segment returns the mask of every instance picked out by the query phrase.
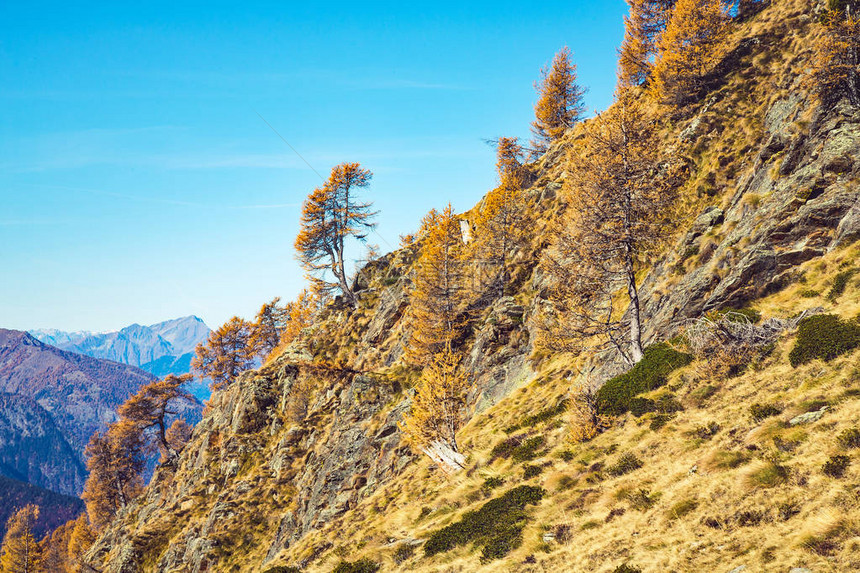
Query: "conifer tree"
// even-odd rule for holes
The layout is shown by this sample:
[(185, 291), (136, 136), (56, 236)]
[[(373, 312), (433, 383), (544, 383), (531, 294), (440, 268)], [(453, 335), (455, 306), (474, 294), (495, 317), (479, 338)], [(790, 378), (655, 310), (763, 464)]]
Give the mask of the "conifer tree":
[[(361, 202), (358, 197), (359, 192), (370, 185), (372, 173), (356, 163), (343, 163), (333, 168), (329, 178), (322, 187), (314, 190), (308, 197), (303, 205), (300, 232), (295, 242), (298, 258), (318, 293), (325, 294), (337, 288), (351, 305), (356, 305), (355, 295), (350, 286), (346, 271), (345, 256), (346, 239), (350, 237), (363, 241), (367, 237), (367, 232), (376, 225), (371, 220), (378, 214), (371, 210), (372, 203)], [(337, 282), (332, 283), (325, 279), (325, 271), (330, 271)]]
[(156, 444), (164, 461), (173, 458), (181, 451), (181, 447), (177, 448), (179, 441), (174, 439), (172, 444), (168, 437), (167, 417), (177, 415), (178, 411), (171, 409), (176, 402), (193, 402), (193, 396), (182, 387), (193, 379), (189, 373), (179, 376), (171, 374), (162, 379), (154, 381), (145, 385), (118, 408), (118, 414), (121, 418), (133, 424), (144, 437), (149, 430), (155, 430)]
[(145, 464), (145, 442), (142, 434), (135, 424), (126, 420), (121, 420), (110, 425), (105, 433), (96, 432), (91, 438), (86, 450), (88, 476), (82, 497), (85, 501), (90, 522), (96, 530), (101, 530), (109, 523), (118, 510), (125, 506), (141, 492), (143, 484), (142, 475)]
[[(677, 193), (659, 174), (658, 147), (651, 124), (632, 89), (619, 92), (618, 101), (609, 109), (587, 124), (583, 137), (569, 157), (569, 177), (566, 184), (569, 206), (564, 224), (543, 266), (555, 282), (545, 335), (550, 346), (565, 350), (579, 350), (584, 343), (608, 344), (616, 348), (629, 364), (637, 362), (642, 358), (642, 321), (636, 274), (641, 262), (656, 250), (671, 231), (669, 219)], [(619, 290), (625, 292), (629, 308), (623, 317), (616, 312), (616, 300)]]
[(251, 343), (251, 324), (238, 317), (234, 317), (219, 328), (211, 333), (206, 343), (202, 343), (197, 346), (194, 358), (191, 365), (193, 370), (202, 377), (208, 377), (213, 380), (212, 389), (221, 389), (236, 379), (240, 373), (248, 369), (253, 365), (254, 349)]
[(814, 54), (811, 87), (823, 104), (831, 103), (842, 96), (854, 105), (860, 105), (860, 7), (846, 0), (833, 0), (824, 21), (825, 33), (819, 41)]
[(473, 248), (478, 254), (478, 258), (489, 263), (499, 271), (492, 277), (492, 285), (500, 296), (510, 280), (509, 261), (514, 249), (522, 245), (527, 232), (523, 204), (522, 189), (524, 182), (524, 169), (522, 164), (524, 152), (517, 139), (503, 137), (498, 140), (497, 155), (497, 166), (499, 185), (487, 194), (478, 211), (475, 222), (476, 230)]
[(35, 573), (39, 571), (41, 558), (39, 544), (32, 533), (39, 515), (39, 506), (28, 504), (11, 515), (6, 524), (6, 531), (0, 550), (0, 573)]
[(288, 317), (286, 308), (279, 306), (280, 297), (276, 297), (271, 301), (264, 304), (258, 313), (252, 327), (250, 343), (258, 357), (266, 359), (279, 345)]
[(629, 6), (629, 13), (625, 18), (625, 36), (619, 51), (618, 77), (620, 87), (629, 87), (642, 84), (646, 81), (650, 74), (653, 59), (657, 50), (657, 43), (670, 17), (676, 0), (626, 0)]
[(415, 266), (410, 321), (412, 333), (406, 354), (413, 363), (423, 365), (455, 339), (461, 331), (463, 324), (461, 314), (465, 281), (465, 256), (460, 223), (450, 204), (441, 212), (433, 210), (423, 218), (419, 235), (423, 241), (418, 259)]
[(46, 534), (40, 543), (40, 572), (45, 573), (71, 573), (73, 569), (69, 559), (69, 541), (75, 524), (75, 520), (71, 520), (59, 526), (52, 532)]
[(545, 151), (549, 144), (560, 139), (569, 128), (582, 119), (585, 109), (583, 98), (585, 90), (577, 84), (576, 64), (572, 62), (570, 49), (565, 47), (555, 55), (550, 67), (541, 69), (541, 81), (534, 85), (539, 97), (535, 107), (535, 121), (531, 124), (534, 137), (533, 146), (539, 152)]
[(702, 84), (703, 79), (724, 54), (727, 29), (729, 20), (722, 0), (677, 0), (671, 17), (658, 42), (658, 57), (655, 63), (653, 73), (653, 89), (658, 98), (673, 104), (681, 104), (696, 95)]
[(84, 556), (96, 540), (96, 534), (90, 524), (87, 514), (81, 514), (74, 522), (73, 528), (68, 543), (68, 560), (71, 566), (71, 572), (87, 572), (89, 568), (85, 567), (85, 563)]
[(401, 426), (402, 431), (415, 446), (423, 451), (435, 444), (442, 444), (454, 452), (459, 452), (456, 435), (464, 420), (469, 386), (469, 379), (459, 366), (460, 358), (451, 348), (450, 344), (447, 344), (424, 371), (413, 396), (410, 412), (405, 416)]

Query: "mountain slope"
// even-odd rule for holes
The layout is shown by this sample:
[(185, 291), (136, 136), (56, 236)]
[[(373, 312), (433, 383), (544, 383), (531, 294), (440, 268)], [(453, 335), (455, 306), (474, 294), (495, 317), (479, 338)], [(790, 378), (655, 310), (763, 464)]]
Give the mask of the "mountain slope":
[[(475, 306), (472, 328), (458, 343), (473, 383), (474, 417), (457, 438), (467, 456), (465, 471), (449, 477), (402, 441), (397, 422), (408, 407), (417, 372), (401, 361), (409, 334), (409, 287), (418, 245), (395, 252), (365, 267), (356, 310), (330, 303), (299, 345), (217, 393), (177, 465), (159, 469), (144, 493), (108, 527), (87, 556), (102, 571), (277, 571), (279, 566), (328, 573), (342, 560), (371, 559), (387, 571), (612, 571), (626, 561), (647, 571), (782, 570), (800, 566), (821, 570), (857, 571), (860, 533), (856, 450), (843, 449), (836, 437), (856, 426), (860, 378), (859, 351), (792, 369), (787, 356), (797, 339), (792, 328), (780, 334), (770, 351), (733, 378), (714, 375), (704, 359), (672, 372), (665, 387), (647, 397), (667, 407), (666, 413), (618, 416), (609, 430), (583, 445), (569, 442), (572, 413), (564, 407), (581, 370), (602, 383), (623, 369), (613, 354), (573, 356), (537, 347), (537, 316), (548, 282), (536, 266), (564, 204), (565, 153), (578, 134), (576, 128), (533, 166), (526, 198), (532, 242), (517, 253), (510, 294)], [(807, 1), (783, 0), (735, 27), (731, 51), (698, 104), (680, 111), (652, 110), (665, 150), (687, 162), (684, 202), (673, 243), (643, 271), (643, 311), (648, 345), (670, 339), (705, 311), (752, 306), (766, 316), (785, 319), (817, 305), (849, 322), (860, 312), (857, 279), (848, 280), (842, 297), (826, 297), (839, 275), (857, 266), (860, 231), (860, 112), (844, 102), (824, 109), (804, 90), (803, 77), (819, 27)], [(537, 502), (500, 516), (485, 509), (509, 492), (527, 491)], [(841, 479), (823, 471), (825, 462), (840, 454), (850, 462)], [(346, 371), (306, 366), (310, 358), (321, 364), (348, 364)], [(426, 543), (433, 538), (445, 549), (432, 554)]]
[(80, 451), (71, 447), (63, 434), (56, 426), (52, 417), (32, 399), (19, 395), (2, 393), (0, 397), (0, 474), (47, 489), (70, 495), (76, 495), (82, 491), (86, 473)]
[(84, 503), (76, 497), (60, 494), (0, 475), (0, 537), (4, 536), (7, 519), (19, 508), (31, 503), (40, 506), (40, 515), (34, 526), (34, 534), (37, 539), (41, 539), (45, 533), (49, 532), (66, 522), (77, 517), (84, 511)]

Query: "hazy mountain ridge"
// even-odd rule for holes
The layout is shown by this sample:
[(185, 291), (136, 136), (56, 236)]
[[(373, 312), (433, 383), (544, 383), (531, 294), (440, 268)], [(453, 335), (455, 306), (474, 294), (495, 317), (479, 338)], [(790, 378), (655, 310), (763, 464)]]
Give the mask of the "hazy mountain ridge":
[(66, 522), (78, 516), (84, 509), (84, 502), (73, 496), (65, 495), (44, 489), (34, 485), (0, 475), (0, 538), (4, 535), (7, 520), (15, 510), (28, 504), (37, 504), (40, 509), (40, 515), (33, 528), (33, 532), (37, 539)]
[[(53, 329), (36, 329), (28, 332), (39, 340), (62, 349), (97, 358), (105, 359), (140, 367), (167, 357), (179, 358), (183, 355), (193, 352), (197, 345), (207, 339), (210, 329), (197, 316), (188, 316), (147, 326), (136, 324), (130, 325), (116, 332), (95, 333), (86, 331), (66, 332)], [(189, 371), (179, 372), (172, 370), (167, 373), (181, 374)]]

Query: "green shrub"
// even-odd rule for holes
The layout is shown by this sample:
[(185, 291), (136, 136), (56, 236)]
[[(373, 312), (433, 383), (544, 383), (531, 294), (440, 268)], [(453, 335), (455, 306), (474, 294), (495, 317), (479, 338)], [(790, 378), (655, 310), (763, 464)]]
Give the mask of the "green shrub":
[(748, 476), (749, 484), (755, 487), (772, 487), (783, 484), (788, 479), (789, 473), (788, 468), (774, 461), (768, 461), (766, 464), (754, 471)]
[(656, 504), (658, 495), (652, 495), (650, 491), (646, 489), (639, 489), (639, 490), (628, 495), (627, 500), (633, 509), (640, 511), (647, 511)]
[(564, 413), (567, 409), (569, 403), (567, 399), (562, 399), (556, 405), (531, 416), (526, 417), (517, 423), (508, 427), (503, 430), (505, 433), (510, 434), (522, 428), (531, 428), (541, 423), (554, 418)]
[(642, 573), (641, 569), (637, 567), (629, 565), (625, 563), (625, 564), (620, 565), (613, 570), (613, 573)]
[(485, 478), (484, 482), (482, 486), (485, 489), (490, 490), (500, 486), (504, 483), (504, 479), (500, 477), (493, 476)]
[(697, 437), (703, 440), (707, 440), (711, 438), (716, 435), (719, 431), (721, 427), (718, 423), (712, 421), (705, 425), (697, 426), (693, 433)]
[(397, 549), (394, 554), (393, 558), (396, 564), (401, 564), (411, 558), (415, 551), (415, 546), (408, 543), (402, 543)]
[(635, 397), (630, 400), (628, 406), (629, 410), (633, 416), (640, 417), (648, 413), (657, 411), (657, 403), (653, 400), (642, 397)]
[(279, 565), (267, 569), (262, 573), (301, 573), (301, 571), (298, 567), (292, 566), (283, 566)]
[(689, 396), (695, 406), (700, 407), (711, 397), (717, 392), (718, 388), (712, 385), (706, 385), (692, 391)]
[(755, 422), (758, 423), (762, 422), (766, 418), (779, 415), (782, 411), (780, 407), (774, 404), (766, 404), (754, 403), (749, 408), (750, 414)]
[(799, 292), (799, 295), (803, 298), (813, 298), (818, 297), (820, 293), (817, 291), (813, 289), (804, 289)]
[(354, 562), (341, 561), (333, 570), (332, 573), (376, 573), (380, 568), (379, 564), (367, 558), (363, 558)]
[(609, 380), (598, 390), (597, 397), (599, 407), (602, 413), (619, 415), (629, 410), (631, 400), (638, 395), (655, 389), (664, 385), (669, 374), (676, 369), (691, 363), (693, 356), (675, 350), (665, 343), (660, 343), (650, 346), (645, 350), (643, 358), (626, 373), (615, 377)]
[(845, 321), (834, 315), (817, 315), (803, 319), (798, 326), (797, 339), (794, 347), (789, 354), (790, 364), (795, 367), (818, 358), (827, 361), (852, 350), (860, 345), (860, 325), (857, 320)]
[(837, 441), (841, 447), (848, 449), (855, 448), (860, 448), (860, 429), (855, 428), (851, 428), (845, 430), (837, 436)]
[(683, 517), (695, 510), (698, 506), (698, 502), (693, 499), (687, 499), (675, 503), (667, 512), (666, 516), (670, 519), (675, 519)]
[(543, 472), (543, 466), (531, 465), (527, 464), (523, 466), (524, 474), (524, 479), (530, 479), (539, 475)]
[(466, 512), (461, 519), (431, 534), (424, 546), (425, 556), (431, 556), (470, 543), (482, 546), (482, 559), (489, 560), (501, 557), (522, 544), (522, 532), (527, 520), (525, 506), (538, 503), (547, 492), (542, 488), (531, 486), (519, 486), (487, 502), (477, 510)]
[(649, 425), (650, 429), (656, 431), (660, 429), (666, 425), (674, 416), (670, 414), (656, 414), (652, 419)]
[(607, 467), (607, 471), (609, 474), (617, 477), (631, 472), (642, 467), (644, 463), (631, 452), (626, 452), (620, 456), (618, 460), (614, 465)]
[(827, 295), (827, 300), (834, 301), (844, 293), (850, 280), (857, 272), (857, 268), (851, 268), (837, 274), (834, 278), (833, 284)]
[(537, 436), (526, 439), (526, 435), (519, 435), (504, 440), (495, 446), (490, 453), (490, 461), (494, 460), (498, 458), (507, 459), (512, 459), (517, 462), (529, 461), (537, 457), (540, 449), (544, 446), (545, 440), (544, 436)]
[(844, 455), (833, 455), (825, 463), (822, 468), (824, 474), (834, 478), (842, 478), (845, 472), (849, 466), (851, 461), (849, 457)]

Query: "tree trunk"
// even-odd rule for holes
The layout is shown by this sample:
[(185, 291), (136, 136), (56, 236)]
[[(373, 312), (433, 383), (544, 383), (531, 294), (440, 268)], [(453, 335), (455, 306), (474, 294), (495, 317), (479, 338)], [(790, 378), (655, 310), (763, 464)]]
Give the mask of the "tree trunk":
[(627, 289), (630, 302), (629, 310), (630, 312), (630, 335), (631, 357), (634, 364), (639, 362), (643, 356), (643, 352), (641, 338), (642, 333), (640, 311), (640, 304), (635, 275), (633, 268), (632, 256), (628, 247), (627, 253), (626, 270)]

